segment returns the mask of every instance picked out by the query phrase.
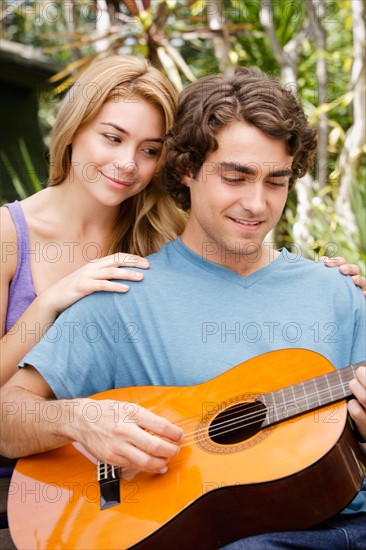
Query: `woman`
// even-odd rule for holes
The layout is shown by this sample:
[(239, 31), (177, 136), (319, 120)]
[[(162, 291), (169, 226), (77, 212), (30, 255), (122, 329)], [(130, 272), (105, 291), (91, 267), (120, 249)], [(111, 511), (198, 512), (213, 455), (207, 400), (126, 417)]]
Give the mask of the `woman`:
[(172, 123), (177, 96), (169, 82), (162, 74), (140, 58), (112, 56), (95, 63), (85, 71), (63, 100), (51, 137), (50, 152), (50, 182), (47, 188), (22, 201), (11, 204), (1, 209), (1, 235), (3, 255), (1, 274), (1, 385), (13, 374), (19, 361), (43, 335), (61, 311), (82, 297), (96, 291), (127, 292), (128, 285), (109, 281), (113, 279), (139, 280), (141, 274), (132, 270), (119, 270), (120, 266), (148, 267), (148, 261), (141, 257), (158, 250), (163, 243), (179, 234), (184, 226), (184, 216), (161, 189), (159, 170), (164, 158), (164, 135)]

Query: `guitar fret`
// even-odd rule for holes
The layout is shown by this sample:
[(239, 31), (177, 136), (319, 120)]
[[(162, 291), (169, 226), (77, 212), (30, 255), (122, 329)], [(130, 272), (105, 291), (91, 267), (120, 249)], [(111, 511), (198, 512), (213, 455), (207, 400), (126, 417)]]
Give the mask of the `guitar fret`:
[[(330, 396), (333, 397), (332, 388), (329, 383), (329, 375), (325, 375), (325, 377), (324, 378), (327, 384), (327, 386)], [(323, 396), (323, 400), (324, 398), (325, 397), (327, 396)]]
[[(341, 384), (342, 381), (338, 371), (337, 370), (338, 377), (340, 384), (341, 387), (343, 392), (343, 396), (344, 394), (345, 398), (348, 394), (347, 389), (348, 391), (348, 384), (347, 387)], [(352, 377), (349, 378), (351, 379), (354, 375), (353, 369), (352, 368)]]
[(279, 416), (278, 407), (274, 399), (276, 393), (268, 393), (270, 394), (265, 394), (258, 396), (258, 400), (264, 404), (266, 408), (266, 417), (262, 424), (262, 428), (263, 427), (277, 423), (281, 420)]
[(267, 407), (267, 416), (264, 425), (271, 425), (317, 408), (323, 405), (330, 404), (348, 397), (351, 395), (348, 385), (352, 379), (358, 366), (365, 365), (364, 361), (360, 363), (319, 376), (293, 385), (262, 396), (261, 399)]
[[(275, 411), (276, 421), (278, 422), (280, 420), (278, 408), (275, 402), (275, 400), (273, 400), (273, 408), (272, 406), (274, 413)], [(272, 395), (274, 395), (273, 393)]]
[(298, 399), (296, 397), (296, 388), (295, 386), (291, 386), (291, 392), (293, 401), (296, 405), (296, 402), (298, 402)]
[[(312, 379), (308, 382), (303, 383), (306, 394), (311, 398), (308, 400), (309, 404), (309, 409), (311, 409), (318, 405), (318, 401), (317, 398), (318, 394), (318, 390), (317, 386), (316, 379)], [(313, 390), (308, 395), (307, 391), (307, 387), (311, 388), (311, 384), (313, 388)]]
[(293, 385), (289, 389), (288, 394), (290, 398), (284, 405), (285, 412), (285, 417), (290, 417), (301, 412), (302, 407), (301, 406), (301, 400), (303, 399), (303, 395), (300, 386)]
[(307, 404), (307, 395), (304, 387), (301, 383), (294, 386), (293, 395), (294, 395), (295, 403), (297, 402), (297, 409), (299, 413), (304, 412), (302, 411), (307, 410), (308, 405)]
[(324, 400), (324, 393), (327, 393), (327, 387), (329, 390), (329, 387), (325, 380), (326, 376), (326, 375), (320, 379), (317, 378), (313, 379), (314, 381), (315, 392), (314, 397), (314, 401), (313, 406), (319, 406), (323, 403), (322, 397)]

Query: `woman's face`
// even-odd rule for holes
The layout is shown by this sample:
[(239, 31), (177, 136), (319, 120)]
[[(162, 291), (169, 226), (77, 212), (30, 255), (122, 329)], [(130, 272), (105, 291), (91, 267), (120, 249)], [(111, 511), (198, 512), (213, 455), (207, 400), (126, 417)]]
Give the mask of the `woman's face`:
[(131, 98), (118, 97), (105, 103), (92, 121), (78, 130), (72, 142), (72, 148), (71, 167), (68, 180), (83, 187), (101, 203), (110, 206), (119, 204), (128, 198), (140, 192), (146, 187), (153, 177), (162, 151), (165, 132), (164, 116), (160, 110), (139, 96)]

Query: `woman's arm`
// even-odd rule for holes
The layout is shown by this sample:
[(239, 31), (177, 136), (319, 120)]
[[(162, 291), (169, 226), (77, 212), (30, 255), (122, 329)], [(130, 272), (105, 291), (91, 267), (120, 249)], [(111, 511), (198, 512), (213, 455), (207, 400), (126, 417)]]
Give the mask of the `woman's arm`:
[(146, 269), (149, 265), (148, 261), (143, 258), (131, 254), (117, 253), (89, 263), (73, 272), (48, 288), (38, 296), (26, 310), (13, 327), (5, 334), (5, 323), (8, 300), (8, 290), (13, 270), (11, 262), (2, 266), (1, 285), (1, 318), (2, 328), (0, 346), (1, 365), (0, 374), (0, 385), (2, 385), (16, 372), (16, 368), (20, 361), (33, 346), (41, 339), (60, 313), (68, 307), (83, 297), (97, 291), (102, 291), (123, 293), (128, 291), (128, 285), (118, 282), (112, 282), (111, 279), (140, 281), (144, 276), (141, 272), (128, 269), (120, 269), (120, 267), (137, 267)]
[(120, 267), (137, 267), (147, 269), (150, 263), (142, 257), (121, 253), (111, 255), (89, 263), (66, 276), (37, 296), (9, 331), (5, 333), (6, 321), (10, 284), (15, 274), (17, 267), (17, 241), (15, 228), (6, 211), (0, 220), (1, 246), (0, 285), (0, 356), (1, 360), (0, 371), (0, 385), (4, 384), (17, 370), (17, 366), (21, 360), (35, 344), (39, 341), (61, 312), (75, 302), (87, 295), (97, 291), (105, 291), (122, 293), (128, 291), (128, 284), (114, 282), (110, 279), (139, 281), (144, 277), (140, 271), (135, 271), (128, 269), (120, 269)]

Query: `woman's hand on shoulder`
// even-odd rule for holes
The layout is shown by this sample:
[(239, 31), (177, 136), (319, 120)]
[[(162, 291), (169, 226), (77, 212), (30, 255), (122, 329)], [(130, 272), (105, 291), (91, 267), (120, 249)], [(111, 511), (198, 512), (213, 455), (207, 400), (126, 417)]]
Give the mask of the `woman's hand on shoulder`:
[(345, 275), (350, 275), (355, 285), (362, 289), (366, 299), (366, 278), (360, 274), (360, 268), (355, 264), (349, 264), (345, 258), (341, 257), (334, 257), (330, 258), (323, 256), (318, 259), (321, 261), (328, 267), (338, 267), (340, 272)]
[(143, 279), (143, 275), (140, 271), (136, 271), (132, 269), (119, 269), (122, 267), (127, 268), (131, 268), (135, 267), (145, 269), (149, 268), (149, 262), (144, 258), (136, 255), (123, 253), (116, 253), (88, 263), (70, 274), (48, 288), (38, 297), (44, 300), (48, 307), (52, 307), (57, 314), (61, 312), (74, 303), (85, 296), (100, 291), (124, 293), (129, 290), (129, 285), (118, 281), (139, 281)]

